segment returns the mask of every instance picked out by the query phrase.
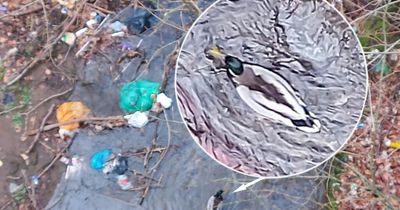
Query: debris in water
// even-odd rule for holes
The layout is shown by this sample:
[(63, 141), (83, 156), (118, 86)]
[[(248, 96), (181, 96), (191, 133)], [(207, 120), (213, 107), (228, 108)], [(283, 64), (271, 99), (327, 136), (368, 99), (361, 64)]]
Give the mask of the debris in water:
[(75, 36), (78, 37), (82, 36), (84, 34), (88, 31), (88, 28), (86, 27), (84, 28), (83, 28), (75, 32)]
[(20, 156), (25, 162), (26, 165), (29, 165), (30, 164), (29, 157), (27, 154), (23, 153), (21, 153)]
[(7, 13), (8, 9), (8, 8), (2, 5), (0, 5), (0, 14), (4, 14)]
[(58, 0), (58, 3), (63, 6), (67, 7), (68, 9), (72, 9), (76, 6), (75, 5), (76, 0)]
[(120, 175), (117, 177), (118, 181), (117, 182), (119, 186), (120, 186), (122, 190), (128, 190), (132, 188), (132, 184), (131, 183), (126, 175)]
[(97, 152), (91, 157), (90, 164), (93, 169), (98, 170), (102, 170), (106, 164), (109, 159), (109, 158), (112, 154), (112, 150), (110, 149), (105, 149)]
[(400, 141), (392, 141), (386, 138), (385, 138), (384, 142), (385, 146), (396, 149), (399, 149), (400, 147)]
[(3, 105), (7, 105), (12, 104), (15, 102), (15, 95), (12, 93), (5, 93), (3, 97), (3, 102), (2, 100)]
[(126, 12), (130, 15), (126, 15), (128, 16), (123, 20), (122, 20), (127, 26), (130, 32), (136, 34), (142, 33), (148, 29), (149, 28), (150, 28), (154, 21), (154, 17), (147, 9), (139, 8), (135, 8), (132, 10)]
[(89, 28), (94, 29), (98, 23), (98, 21), (94, 19), (91, 19), (87, 21), (86, 24)]
[(3, 165), (3, 161), (1, 159), (0, 161), (0, 167), (4, 166)]
[(125, 36), (125, 32), (121, 31), (122, 32), (117, 32), (110, 35), (113, 37), (121, 37)]
[(380, 73), (384, 75), (386, 75), (390, 73), (391, 71), (391, 70), (388, 64), (385, 63), (387, 62), (382, 61), (378, 63), (378, 65), (377, 63), (373, 69), (375, 72)]
[(65, 164), (65, 165), (69, 165), (71, 162), (72, 161), (68, 158), (64, 156), (62, 156), (59, 161)]
[(223, 190), (219, 190), (216, 194), (210, 197), (207, 203), (207, 210), (221, 210), (223, 205), (223, 199), (222, 195), (224, 191)]
[(365, 126), (365, 124), (360, 122), (360, 123), (357, 124), (357, 128), (360, 129), (364, 128)]
[[(59, 106), (57, 110), (56, 116), (59, 123), (65, 123), (69, 121), (80, 119), (87, 117), (91, 111), (90, 109), (85, 106), (82, 102), (66, 102)], [(75, 133), (80, 126), (80, 122), (74, 122), (76, 123), (72, 123), (65, 125), (60, 126), (60, 128), (59, 133), (61, 138), (64, 139), (67, 137), (72, 138), (75, 134)]]
[(128, 120), (128, 124), (132, 126), (137, 128), (141, 128), (145, 126), (149, 121), (147, 112), (142, 112), (138, 111), (133, 114), (127, 115), (123, 117)]
[(164, 109), (167, 109), (171, 107), (172, 103), (172, 99), (167, 96), (163, 93), (159, 93), (161, 94), (158, 94), (157, 99), (157, 103), (160, 103)]
[(109, 25), (109, 29), (110, 28), (115, 32), (127, 31), (127, 26), (119, 21), (117, 21), (113, 22), (113, 23)]
[(31, 177), (31, 180), (32, 184), (37, 185), (39, 185), (39, 177), (34, 175), (34, 176)]
[(122, 175), (126, 173), (128, 169), (128, 159), (125, 157), (124, 157), (112, 155), (107, 159), (111, 159), (112, 161), (107, 161), (103, 169), (103, 173), (107, 174), (112, 173), (114, 173), (118, 175)]
[(120, 104), (119, 102), (121, 108), (124, 112), (129, 113), (139, 111), (146, 111), (150, 110), (152, 106), (155, 101), (158, 94), (160, 85), (159, 83), (145, 80), (139, 80), (129, 83), (125, 84), (122, 88), (120, 92)]
[(66, 34), (65, 32), (61, 39), (63, 42), (71, 46), (72, 45), (75, 43), (76, 38), (75, 34), (70, 32), (66, 32)]

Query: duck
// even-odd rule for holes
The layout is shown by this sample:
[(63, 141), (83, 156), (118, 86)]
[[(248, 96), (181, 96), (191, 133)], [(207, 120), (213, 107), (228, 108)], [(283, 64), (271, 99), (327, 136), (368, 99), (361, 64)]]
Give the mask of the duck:
[(291, 127), (306, 133), (317, 133), (321, 131), (321, 125), (320, 121), (313, 113), (308, 110), (307, 106), (301, 97), (299, 93), (290, 82), (278, 73), (264, 66), (254, 63), (246, 62), (237, 57), (224, 53), (222, 49), (218, 47), (209, 48), (205, 50), (206, 58), (213, 60), (214, 65), (217, 65), (214, 73), (226, 72), (229, 79), (233, 84), (240, 98), (253, 110), (260, 115), (269, 120), (275, 122)]
[(223, 203), (223, 199), (222, 194), (225, 192), (222, 190), (218, 190), (217, 193), (210, 197), (207, 203), (207, 210), (222, 210)]

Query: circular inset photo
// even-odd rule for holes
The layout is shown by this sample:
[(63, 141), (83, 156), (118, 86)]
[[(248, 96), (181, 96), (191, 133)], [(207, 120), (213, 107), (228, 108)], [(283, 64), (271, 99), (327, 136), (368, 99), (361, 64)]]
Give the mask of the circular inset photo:
[(250, 176), (274, 178), (295, 175), (308, 171), (322, 164), (342, 148), (355, 129), (361, 115), (367, 93), (367, 77), (366, 64), (360, 44), (350, 25), (338, 11), (326, 2), (313, 1), (245, 0), (221, 0), (214, 4), (204, 12), (191, 28), (184, 41), (177, 61), (176, 82), (177, 99), (183, 120), (194, 139), (205, 152), (217, 161), (230, 169)]

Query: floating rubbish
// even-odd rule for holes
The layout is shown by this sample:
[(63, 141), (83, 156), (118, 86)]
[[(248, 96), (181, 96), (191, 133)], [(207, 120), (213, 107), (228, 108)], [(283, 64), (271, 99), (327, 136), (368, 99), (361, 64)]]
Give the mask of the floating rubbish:
[(68, 7), (66, 8), (72, 9), (76, 6), (75, 5), (76, 0), (58, 0), (58, 3), (63, 6)]
[(98, 21), (94, 19), (91, 19), (87, 21), (86, 24), (89, 28), (94, 29), (95, 27), (98, 23)]
[(400, 141), (392, 141), (388, 139), (385, 139), (384, 142), (385, 146), (396, 149), (399, 149), (400, 147)]
[(15, 95), (12, 93), (5, 93), (3, 97), (3, 102), (2, 100), (3, 105), (7, 105), (12, 104), (15, 102)]
[(132, 184), (131, 183), (126, 175), (120, 175), (117, 177), (118, 181), (117, 182), (119, 186), (120, 186), (122, 190), (128, 190), (132, 188)]
[(23, 153), (21, 153), (20, 156), (25, 162), (26, 165), (29, 165), (30, 163), (29, 156), (27, 154)]
[(79, 30), (76, 32), (75, 33), (76, 37), (79, 37), (86, 33), (88, 30), (88, 28), (86, 27), (84, 28), (83, 28)]
[(123, 117), (128, 120), (128, 124), (136, 128), (141, 128), (143, 127), (149, 122), (148, 115), (146, 112), (142, 112), (138, 111), (133, 114), (127, 115)]
[(112, 150), (110, 149), (105, 149), (97, 152), (91, 157), (90, 164), (93, 169), (98, 170), (102, 170), (105, 166), (109, 158), (112, 154)]
[(219, 190), (216, 194), (210, 197), (207, 203), (207, 210), (221, 210), (223, 205), (223, 199), (222, 195), (224, 191), (223, 190)]
[(118, 156), (114, 157), (114, 155), (112, 155), (107, 159), (112, 159), (112, 161), (108, 161), (105, 165), (103, 169), (103, 173), (107, 174), (112, 173), (114, 173), (118, 175), (122, 175), (126, 173), (128, 169), (128, 159), (125, 157)]
[(361, 129), (365, 127), (365, 124), (363, 123), (358, 123), (357, 126), (358, 129)]
[(386, 75), (390, 73), (391, 72), (390, 68), (388, 64), (385, 63), (387, 62), (381, 61), (383, 62), (379, 62), (378, 65), (377, 63), (373, 69), (375, 72), (380, 73), (384, 75)]
[(39, 177), (34, 175), (34, 176), (31, 177), (31, 180), (32, 184), (37, 185), (39, 185)]
[(167, 109), (171, 107), (172, 103), (172, 99), (167, 96), (163, 93), (159, 93), (161, 94), (158, 94), (157, 99), (157, 103), (160, 103), (161, 104), (163, 108)]
[(62, 14), (68, 14), (69, 10), (67, 7), (62, 7), (60, 11), (61, 11)]
[(120, 102), (119, 104), (122, 110), (128, 113), (139, 111), (148, 111), (152, 106), (155, 101), (159, 91), (160, 84), (155, 82), (144, 80), (139, 80), (129, 83), (125, 84), (122, 88), (120, 92)]
[[(57, 109), (57, 111), (56, 116), (59, 123), (65, 123), (70, 121), (84, 118), (88, 116), (91, 110), (85, 106), (82, 102), (67, 102), (60, 105)], [(64, 139), (67, 137), (72, 138), (75, 134), (75, 133), (80, 126), (80, 122), (74, 122), (76, 123), (72, 123), (65, 125), (60, 126), (60, 128), (59, 133), (61, 138)]]
[(3, 161), (1, 159), (0, 161), (0, 167), (4, 166), (3, 165)]
[(72, 161), (68, 158), (64, 156), (62, 156), (59, 161), (65, 164), (65, 165), (69, 165), (71, 162)]
[(110, 27), (114, 32), (118, 32), (125, 31), (127, 30), (127, 26), (119, 21), (116, 21), (109, 25), (109, 29)]
[(122, 20), (120, 21), (124, 22), (127, 26), (130, 32), (136, 34), (142, 33), (152, 26), (155, 22), (156, 20), (152, 14), (146, 9), (139, 8), (136, 8), (126, 11), (128, 15)]
[(75, 34), (70, 32), (65, 32), (67, 33), (64, 33), (61, 39), (61, 41), (62, 41), (67, 44), (71, 46), (72, 45), (75, 43), (76, 38)]
[(0, 14), (4, 14), (7, 13), (8, 9), (8, 8), (2, 5), (0, 5)]
[(117, 32), (110, 35), (113, 37), (124, 37), (125, 36), (125, 32), (121, 31), (122, 32)]
[(27, 196), (28, 192), (26, 187), (22, 184), (18, 185), (14, 183), (10, 183), (9, 186), (9, 191), (14, 202), (19, 203), (24, 200)]
[(65, 175), (65, 179), (69, 179), (71, 177), (79, 177), (79, 174), (83, 166), (83, 161), (84, 159), (76, 155), (72, 157), (70, 162), (68, 166), (67, 167)]

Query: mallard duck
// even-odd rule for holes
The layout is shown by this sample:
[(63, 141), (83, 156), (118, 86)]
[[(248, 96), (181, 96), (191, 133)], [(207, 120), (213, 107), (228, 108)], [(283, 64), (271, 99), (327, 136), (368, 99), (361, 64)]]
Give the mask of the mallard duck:
[(297, 129), (304, 132), (311, 133), (315, 133), (320, 132), (321, 124), (314, 114), (308, 111), (306, 105), (301, 98), (299, 94), (287, 80), (277, 73), (261, 65), (245, 62), (236, 57), (223, 53), (219, 46), (206, 50), (206, 57), (213, 60), (215, 64), (222, 65), (217, 67), (216, 72), (226, 71), (229, 78), (235, 87), (238, 94), (245, 103), (256, 112), (268, 119)]
[(222, 195), (224, 191), (223, 190), (219, 190), (217, 193), (210, 197), (207, 203), (207, 210), (221, 210), (222, 208), (223, 203), (223, 199)]

